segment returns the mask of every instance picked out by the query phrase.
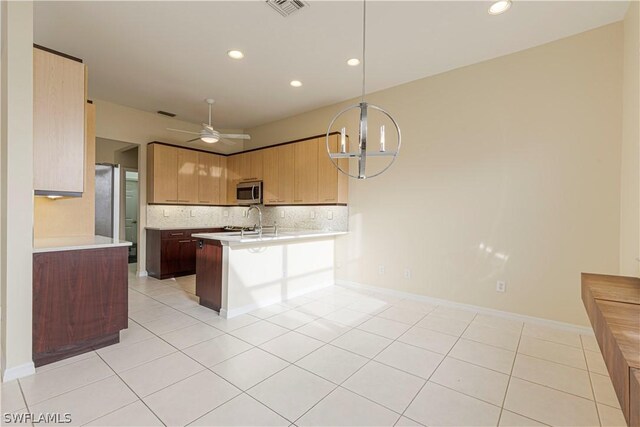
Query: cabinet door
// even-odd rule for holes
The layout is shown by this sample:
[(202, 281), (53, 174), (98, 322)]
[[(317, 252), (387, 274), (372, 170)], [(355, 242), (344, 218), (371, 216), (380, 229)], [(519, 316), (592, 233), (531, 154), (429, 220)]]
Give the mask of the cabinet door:
[(210, 153), (198, 152), (198, 204), (219, 205), (220, 191), (221, 170), (220, 167), (220, 156)]
[(249, 175), (251, 175), (246, 179), (253, 181), (258, 181), (263, 179), (263, 156), (264, 150), (259, 150), (248, 153), (249, 157), (250, 165), (250, 171)]
[(33, 55), (33, 131), (34, 189), (42, 191), (81, 193), (84, 191), (85, 150), (85, 66), (81, 63), (34, 47)]
[(152, 144), (148, 146), (148, 163), (149, 167), (148, 184), (148, 198), (150, 203), (178, 203), (178, 183), (177, 179), (178, 157), (178, 148), (159, 144)]
[(178, 203), (197, 203), (198, 199), (198, 176), (197, 172), (198, 158), (198, 152), (196, 151), (184, 149), (178, 149), (178, 167), (177, 174), (178, 196)]
[(278, 147), (278, 171), (279, 175), (278, 180), (278, 204), (292, 204), (294, 199), (294, 186), (295, 164), (295, 144), (289, 144)]
[(228, 203), (228, 195), (227, 188), (228, 184), (227, 161), (227, 157), (223, 156), (219, 156), (220, 179), (218, 184), (219, 186), (219, 199), (218, 203), (223, 205)]
[(227, 157), (227, 204), (232, 205), (237, 205), (236, 194), (236, 186), (240, 179), (240, 163), (241, 155), (235, 155)]
[[(326, 138), (318, 138), (318, 203), (337, 203), (338, 199), (338, 176), (339, 172), (329, 157), (327, 153)], [(330, 152), (337, 152), (338, 138), (335, 134), (329, 137)]]
[(318, 195), (318, 138), (294, 144), (295, 169), (294, 182), (294, 204), (312, 204), (317, 203)]
[(238, 170), (239, 181), (247, 181), (251, 180), (251, 162), (250, 153), (242, 153), (238, 155), (237, 154)]
[(264, 191), (263, 199), (265, 204), (277, 204), (279, 196), (279, 150), (278, 146), (273, 148), (269, 148), (264, 150), (262, 158), (263, 158), (263, 193)]

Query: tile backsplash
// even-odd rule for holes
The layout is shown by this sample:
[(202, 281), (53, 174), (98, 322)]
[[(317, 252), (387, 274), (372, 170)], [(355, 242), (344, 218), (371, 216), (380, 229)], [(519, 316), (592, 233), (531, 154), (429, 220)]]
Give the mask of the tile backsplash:
[[(178, 206), (174, 205), (147, 205), (147, 227), (220, 227), (228, 225), (241, 226), (251, 226), (258, 223), (258, 214), (254, 210), (246, 218), (247, 207)], [(263, 225), (272, 225), (277, 222), (279, 229), (309, 229), (329, 231), (348, 231), (348, 206), (294, 206), (268, 207), (260, 206), (263, 216)]]

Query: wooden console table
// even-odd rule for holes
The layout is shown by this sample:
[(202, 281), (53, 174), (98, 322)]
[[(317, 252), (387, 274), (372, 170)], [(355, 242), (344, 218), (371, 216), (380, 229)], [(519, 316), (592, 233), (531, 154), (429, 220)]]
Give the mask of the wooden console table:
[(640, 278), (582, 273), (582, 299), (594, 331), (598, 343), (627, 423), (631, 426), (640, 426)]

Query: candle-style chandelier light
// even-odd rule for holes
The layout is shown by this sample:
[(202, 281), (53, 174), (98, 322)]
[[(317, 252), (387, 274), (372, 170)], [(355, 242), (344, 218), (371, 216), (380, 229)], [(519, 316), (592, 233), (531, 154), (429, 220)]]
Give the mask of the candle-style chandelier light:
[[(360, 103), (347, 107), (334, 116), (329, 125), (326, 135), (326, 146), (329, 157), (338, 170), (352, 178), (363, 179), (372, 178), (385, 172), (394, 162), (399, 153), (401, 145), (401, 133), (399, 125), (389, 113), (380, 107), (369, 103), (365, 102), (366, 62), (366, 0), (363, 0), (363, 26), (362, 49), (362, 94)], [(340, 137), (339, 152), (332, 152), (330, 147), (330, 136), (334, 123), (347, 112), (355, 109), (360, 109), (358, 149), (354, 152), (347, 152), (347, 141), (346, 128), (342, 127), (340, 131)], [(397, 135), (397, 145), (395, 150), (387, 150), (386, 144), (385, 125), (380, 125), (379, 151), (367, 151), (368, 127), (369, 114), (371, 110), (378, 112), (389, 119), (394, 127)], [(370, 175), (366, 174), (366, 163), (367, 157), (390, 157), (390, 162), (380, 170)], [(344, 170), (339, 164), (338, 159), (358, 159), (358, 169), (357, 174), (351, 174), (348, 169)]]

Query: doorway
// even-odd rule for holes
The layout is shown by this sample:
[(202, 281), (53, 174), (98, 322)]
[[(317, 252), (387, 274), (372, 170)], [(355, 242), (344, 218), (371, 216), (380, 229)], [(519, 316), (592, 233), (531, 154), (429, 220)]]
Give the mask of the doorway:
[(138, 222), (139, 194), (139, 186), (138, 171), (125, 169), (125, 196), (124, 200), (125, 204), (125, 214), (124, 218), (125, 232), (125, 240), (132, 242), (132, 244), (129, 248), (129, 263), (136, 263), (138, 251), (137, 252)]

